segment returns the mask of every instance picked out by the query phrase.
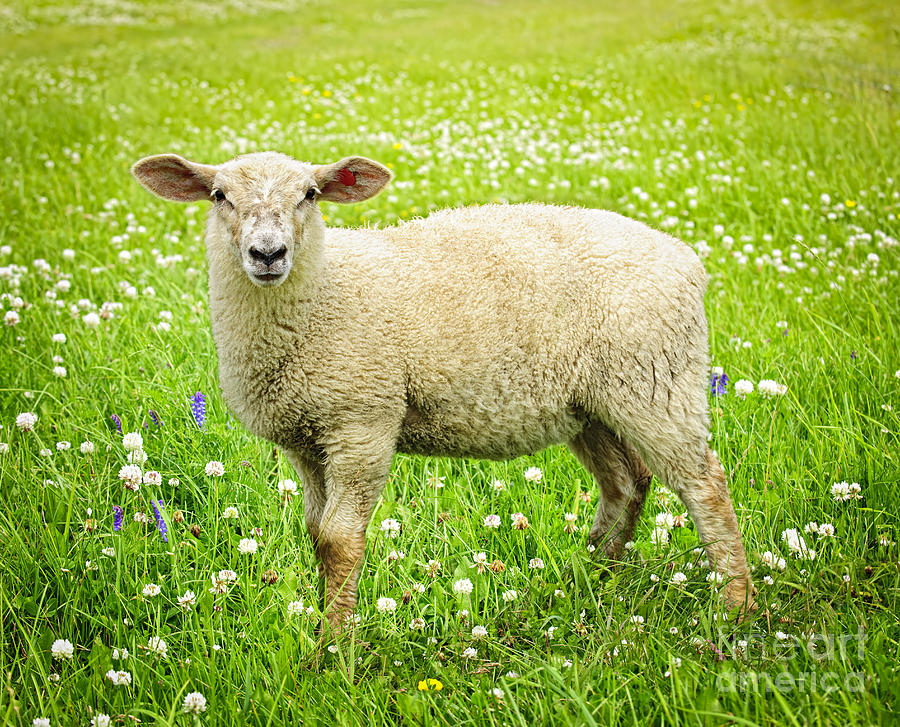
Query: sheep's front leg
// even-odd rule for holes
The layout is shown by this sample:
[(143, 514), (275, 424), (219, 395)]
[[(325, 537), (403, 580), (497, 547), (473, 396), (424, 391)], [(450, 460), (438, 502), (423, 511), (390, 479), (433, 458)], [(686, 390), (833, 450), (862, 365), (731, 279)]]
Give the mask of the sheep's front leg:
[(395, 448), (395, 436), (379, 431), (380, 427), (368, 427), (341, 432), (333, 447), (328, 448), (325, 469), (326, 502), (319, 526), (316, 550), (325, 579), (326, 593), (325, 611), (328, 622), (334, 630), (339, 631), (347, 617), (355, 609), (357, 581), (365, 550), (365, 533), (371, 514), (388, 476)]

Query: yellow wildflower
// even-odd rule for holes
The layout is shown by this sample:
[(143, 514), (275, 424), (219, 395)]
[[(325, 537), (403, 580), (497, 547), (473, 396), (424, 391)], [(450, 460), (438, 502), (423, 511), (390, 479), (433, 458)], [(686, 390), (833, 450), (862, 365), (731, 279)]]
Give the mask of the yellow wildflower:
[(419, 691), (439, 691), (443, 689), (443, 685), (438, 679), (429, 678), (419, 681), (417, 686)]

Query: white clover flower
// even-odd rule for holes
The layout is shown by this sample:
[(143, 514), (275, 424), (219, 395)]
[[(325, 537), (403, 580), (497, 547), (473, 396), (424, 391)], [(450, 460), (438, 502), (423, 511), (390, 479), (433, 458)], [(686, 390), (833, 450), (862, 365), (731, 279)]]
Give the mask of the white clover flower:
[(34, 718), (32, 721), (32, 727), (51, 727), (51, 722), (49, 718), (43, 717), (38, 718)]
[(478, 573), (484, 573), (488, 564), (488, 560), (487, 556), (485, 552), (475, 553), (472, 557), (473, 563), (469, 568), (477, 568)]
[(484, 519), (484, 526), (488, 528), (495, 529), (499, 528), (501, 523), (501, 519), (499, 515), (495, 514), (488, 514)]
[(473, 590), (473, 584), (471, 580), (467, 578), (455, 580), (452, 586), (453, 592), (457, 594), (470, 594)]
[(844, 501), (861, 498), (861, 486), (857, 483), (850, 483), (843, 481), (834, 483), (831, 488), (831, 493), (835, 501)]
[(4, 442), (0, 442), (0, 454), (5, 454), (9, 452), (9, 447), (8, 443)]
[(290, 479), (279, 480), (277, 485), (277, 489), (283, 500), (287, 501), (297, 494), (298, 486), (294, 480)]
[(716, 585), (721, 585), (724, 580), (724, 575), (721, 573), (713, 571), (708, 573), (706, 579), (707, 581)]
[(489, 484), (495, 493), (501, 492), (507, 488), (507, 483), (503, 480), (495, 479)]
[(71, 443), (67, 441), (60, 441), (56, 443), (56, 449), (59, 451), (68, 451), (71, 447)]
[(481, 625), (477, 625), (472, 628), (471, 633), (472, 637), (476, 639), (484, 638), (488, 636), (487, 628)]
[(25, 412), (18, 415), (15, 422), (17, 427), (24, 432), (32, 431), (36, 425), (37, 417), (33, 412)]
[(675, 523), (675, 518), (670, 512), (662, 512), (657, 514), (656, 519), (656, 523), (657, 527), (667, 529), (674, 527)]
[(503, 601), (508, 603), (513, 601), (517, 599), (518, 595), (517, 591), (513, 590), (507, 590), (502, 593), (502, 597)]
[(421, 583), (417, 582), (412, 584), (410, 590), (418, 594), (422, 594), (426, 592), (426, 586)]
[(90, 723), (90, 727), (110, 727), (111, 723), (111, 719), (108, 714), (103, 713), (99, 713), (92, 717)]
[(100, 317), (97, 313), (93, 312), (87, 312), (82, 317), (82, 323), (89, 328), (94, 328), (98, 327), (101, 321)]
[(54, 659), (66, 659), (71, 660), (74, 656), (74, 646), (68, 639), (56, 639), (51, 646), (51, 654)]
[(4, 322), (6, 325), (11, 327), (17, 325), (20, 321), (20, 317), (18, 313), (13, 310), (8, 310), (4, 315)]
[(239, 515), (237, 508), (233, 506), (229, 506), (223, 509), (222, 516), (223, 519), (237, 519)]
[(213, 460), (207, 463), (205, 467), (205, 475), (213, 477), (220, 477), (224, 475), (225, 470), (222, 462)]
[(687, 581), (687, 576), (682, 572), (676, 572), (671, 576), (670, 582), (674, 585), (679, 586), (683, 584)]
[(397, 607), (397, 603), (395, 599), (388, 597), (381, 597), (377, 599), (376, 606), (377, 610), (382, 613), (390, 613), (396, 611)]
[(212, 586), (209, 590), (210, 593), (216, 595), (228, 594), (228, 582), (212, 573), (211, 577)]
[(773, 380), (764, 379), (759, 382), (757, 386), (757, 389), (760, 394), (766, 398), (770, 398), (783, 395), (786, 393), (787, 389), (786, 385), (779, 384)]
[(763, 581), (766, 585), (772, 586), (775, 582), (771, 575), (768, 575), (764, 576)]
[(129, 652), (127, 648), (120, 649), (113, 649), (112, 656), (112, 660), (126, 660), (129, 656)]
[(102, 555), (109, 557), (115, 557), (115, 549), (112, 547), (104, 547), (101, 551)]
[(111, 669), (106, 672), (106, 678), (109, 679), (112, 684), (116, 686), (130, 686), (132, 682), (131, 672), (125, 671), (118, 671)]
[(523, 472), (523, 476), (526, 481), (534, 483), (540, 483), (543, 478), (543, 473), (541, 469), (537, 467), (529, 467)]
[(255, 554), (258, 549), (258, 544), (256, 540), (252, 538), (244, 538), (239, 541), (237, 548), (239, 552), (246, 555)]
[(160, 594), (161, 590), (160, 586), (154, 583), (147, 583), (143, 588), (142, 592), (145, 597), (154, 597)]
[(146, 524), (148, 521), (147, 514), (141, 511), (137, 511), (133, 516), (133, 521), (140, 524)]
[(643, 616), (639, 615), (632, 615), (630, 618), (630, 622), (635, 625), (640, 626), (644, 624), (645, 620)]
[(382, 521), (380, 525), (380, 530), (386, 537), (394, 539), (399, 536), (401, 528), (401, 523), (395, 519), (389, 518)]
[(529, 560), (529, 568), (534, 569), (544, 569), (545, 565), (542, 559), (537, 557)]
[(734, 393), (742, 397), (743, 397), (753, 393), (755, 387), (751, 381), (744, 379), (740, 379), (734, 383)]
[(661, 546), (668, 544), (669, 540), (669, 531), (665, 528), (657, 526), (651, 534), (650, 540), (654, 545)]
[(473, 659), (477, 657), (477, 650), (471, 647), (467, 647), (462, 653), (462, 657), (468, 660)]
[(161, 484), (162, 480), (161, 474), (157, 471), (150, 470), (144, 473), (143, 478), (143, 483), (157, 486)]
[(804, 527), (804, 532), (807, 534), (819, 533), (819, 525), (813, 521), (808, 523)]
[(777, 556), (770, 551), (767, 551), (762, 554), (762, 560), (769, 568), (784, 571), (786, 568), (786, 561), (784, 558)]
[(65, 367), (61, 366), (56, 366), (52, 369), (52, 373), (56, 376), (60, 378), (65, 378), (67, 375), (67, 371)]
[(161, 658), (166, 658), (167, 654), (167, 645), (165, 641), (157, 636), (149, 638), (148, 645), (148, 649), (157, 656)]
[(296, 600), (288, 603), (287, 608), (287, 613), (288, 617), (296, 617), (302, 615), (304, 609), (304, 605), (302, 600)]
[(806, 557), (805, 556), (810, 552), (803, 538), (796, 529), (788, 529), (781, 532), (781, 539), (793, 553)]
[(523, 530), (527, 529), (529, 524), (528, 518), (524, 514), (516, 512), (511, 515), (511, 519), (512, 525), (514, 529)]
[(142, 470), (138, 465), (130, 464), (120, 468), (118, 475), (119, 479), (123, 480), (126, 487), (136, 491), (140, 489), (140, 485), (142, 478)]
[(426, 626), (426, 623), (424, 619), (420, 617), (416, 617), (411, 620), (409, 627), (412, 630), (424, 630)]
[(174, 477), (170, 478), (169, 477), (168, 484), (173, 487), (176, 487), (180, 485), (180, 482), (178, 478)]
[(191, 692), (185, 696), (183, 704), (183, 713), (188, 714), (193, 714), (197, 715), (205, 711), (207, 707), (207, 701), (203, 694), (199, 692)]
[(177, 600), (180, 606), (182, 606), (185, 610), (189, 610), (193, 606), (196, 604), (196, 596), (194, 592), (188, 589), (182, 596), (178, 596)]
[(80, 446), (80, 450), (82, 454), (91, 454), (95, 452), (95, 447), (93, 443), (89, 441), (83, 441)]

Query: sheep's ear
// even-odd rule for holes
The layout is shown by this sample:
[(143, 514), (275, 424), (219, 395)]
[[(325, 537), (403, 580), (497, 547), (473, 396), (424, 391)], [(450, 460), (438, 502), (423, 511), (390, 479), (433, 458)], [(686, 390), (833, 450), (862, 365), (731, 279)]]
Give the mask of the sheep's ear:
[(370, 198), (379, 193), (392, 178), (392, 174), (385, 166), (364, 157), (355, 156), (345, 158), (335, 163), (316, 167), (314, 173), (317, 185), (320, 191), (319, 199), (335, 202), (344, 203), (359, 202)]
[(204, 165), (191, 162), (175, 154), (165, 154), (143, 158), (130, 169), (133, 176), (148, 190), (161, 198), (173, 201), (188, 202), (210, 198), (214, 178), (218, 170), (215, 166)]

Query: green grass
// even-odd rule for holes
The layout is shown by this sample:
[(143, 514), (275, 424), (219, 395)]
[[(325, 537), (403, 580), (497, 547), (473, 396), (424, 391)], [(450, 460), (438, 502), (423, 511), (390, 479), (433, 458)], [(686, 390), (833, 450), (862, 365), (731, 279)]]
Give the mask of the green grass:
[[(183, 697), (197, 690), (209, 701), (200, 723), (245, 725), (314, 724), (890, 724), (900, 710), (898, 515), (900, 411), (900, 145), (898, 20), (888, 3), (738, 2), (411, 2), (127, 3), (13, 1), (0, 10), (0, 241), (0, 316), (22, 301), (18, 325), (0, 326), (0, 440), (9, 446), (0, 458), (0, 720), (10, 724), (87, 724), (94, 710), (121, 724), (186, 724)], [(282, 506), (275, 484), (296, 476), (282, 457), (231, 419), (219, 396), (206, 302), (201, 204), (186, 208), (152, 199), (127, 175), (130, 164), (145, 154), (173, 151), (206, 163), (265, 148), (321, 163), (359, 152), (393, 166), (394, 186), (364, 206), (326, 208), (330, 225), (387, 224), (441, 207), (498, 200), (569, 203), (613, 209), (671, 231), (702, 252), (711, 278), (707, 302), (713, 359), (732, 379), (725, 397), (710, 397), (713, 445), (725, 465), (763, 609), (748, 622), (723, 621), (690, 520), (661, 548), (651, 542), (657, 514), (683, 510), (657, 483), (626, 559), (611, 571), (598, 565), (584, 547), (598, 492), (587, 474), (563, 447), (508, 464), (399, 457), (371, 524), (355, 637), (335, 644), (320, 636), (315, 563), (303, 523), (302, 497)], [(113, 414), (126, 432), (141, 431), (148, 462), (163, 481), (129, 493), (116, 476), (127, 459)], [(780, 533), (811, 522), (833, 524), (834, 538), (803, 534), (818, 556), (812, 562), (790, 555)], [(783, 382), (784, 396), (735, 395), (734, 381)], [(226, 568), (238, 575), (227, 596), (210, 594), (211, 575)], [(836, 502), (830, 486), (841, 480), (860, 483), (862, 499)], [(187, 402), (198, 389), (207, 395), (206, 426), (197, 428)], [(164, 501), (170, 542), (157, 533), (149, 500)], [(82, 318), (108, 301), (122, 304), (93, 329)], [(506, 565), (500, 574), (470, 568), (478, 551)], [(50, 646), (66, 638), (76, 647), (72, 661), (52, 660)], [(113, 686), (104, 675), (111, 667), (131, 672), (131, 686)], [(34, 432), (20, 432), (14, 422), (22, 411), (38, 415)], [(168, 644), (166, 659), (151, 656), (147, 640), (158, 635)], [(253, 536), (261, 546), (253, 557), (238, 553), (238, 540)], [(765, 550), (786, 558), (784, 572), (762, 564)], [(404, 525), (394, 541), (378, 528), (389, 517)], [(544, 471), (541, 485), (525, 483), (522, 472), (535, 465)], [(289, 618), (287, 604), (298, 599), (315, 612)], [(126, 509), (122, 532), (113, 532), (113, 503)], [(224, 478), (204, 475), (209, 460), (224, 462)], [(452, 592), (459, 577), (474, 581), (471, 596)], [(395, 613), (378, 613), (379, 597), (395, 598)], [(578, 532), (564, 532), (565, 512), (577, 513)], [(511, 529), (515, 511), (529, 517), (527, 531)], [(198, 596), (190, 611), (176, 601), (188, 589)], [(418, 691), (422, 679), (439, 679), (442, 691)], [(161, 310), (173, 313), (170, 330), (157, 329)], [(482, 525), (491, 512), (503, 518), (497, 531)], [(141, 595), (148, 582), (161, 586), (160, 596)], [(443, 565), (433, 579), (426, 570), (432, 558)]]

